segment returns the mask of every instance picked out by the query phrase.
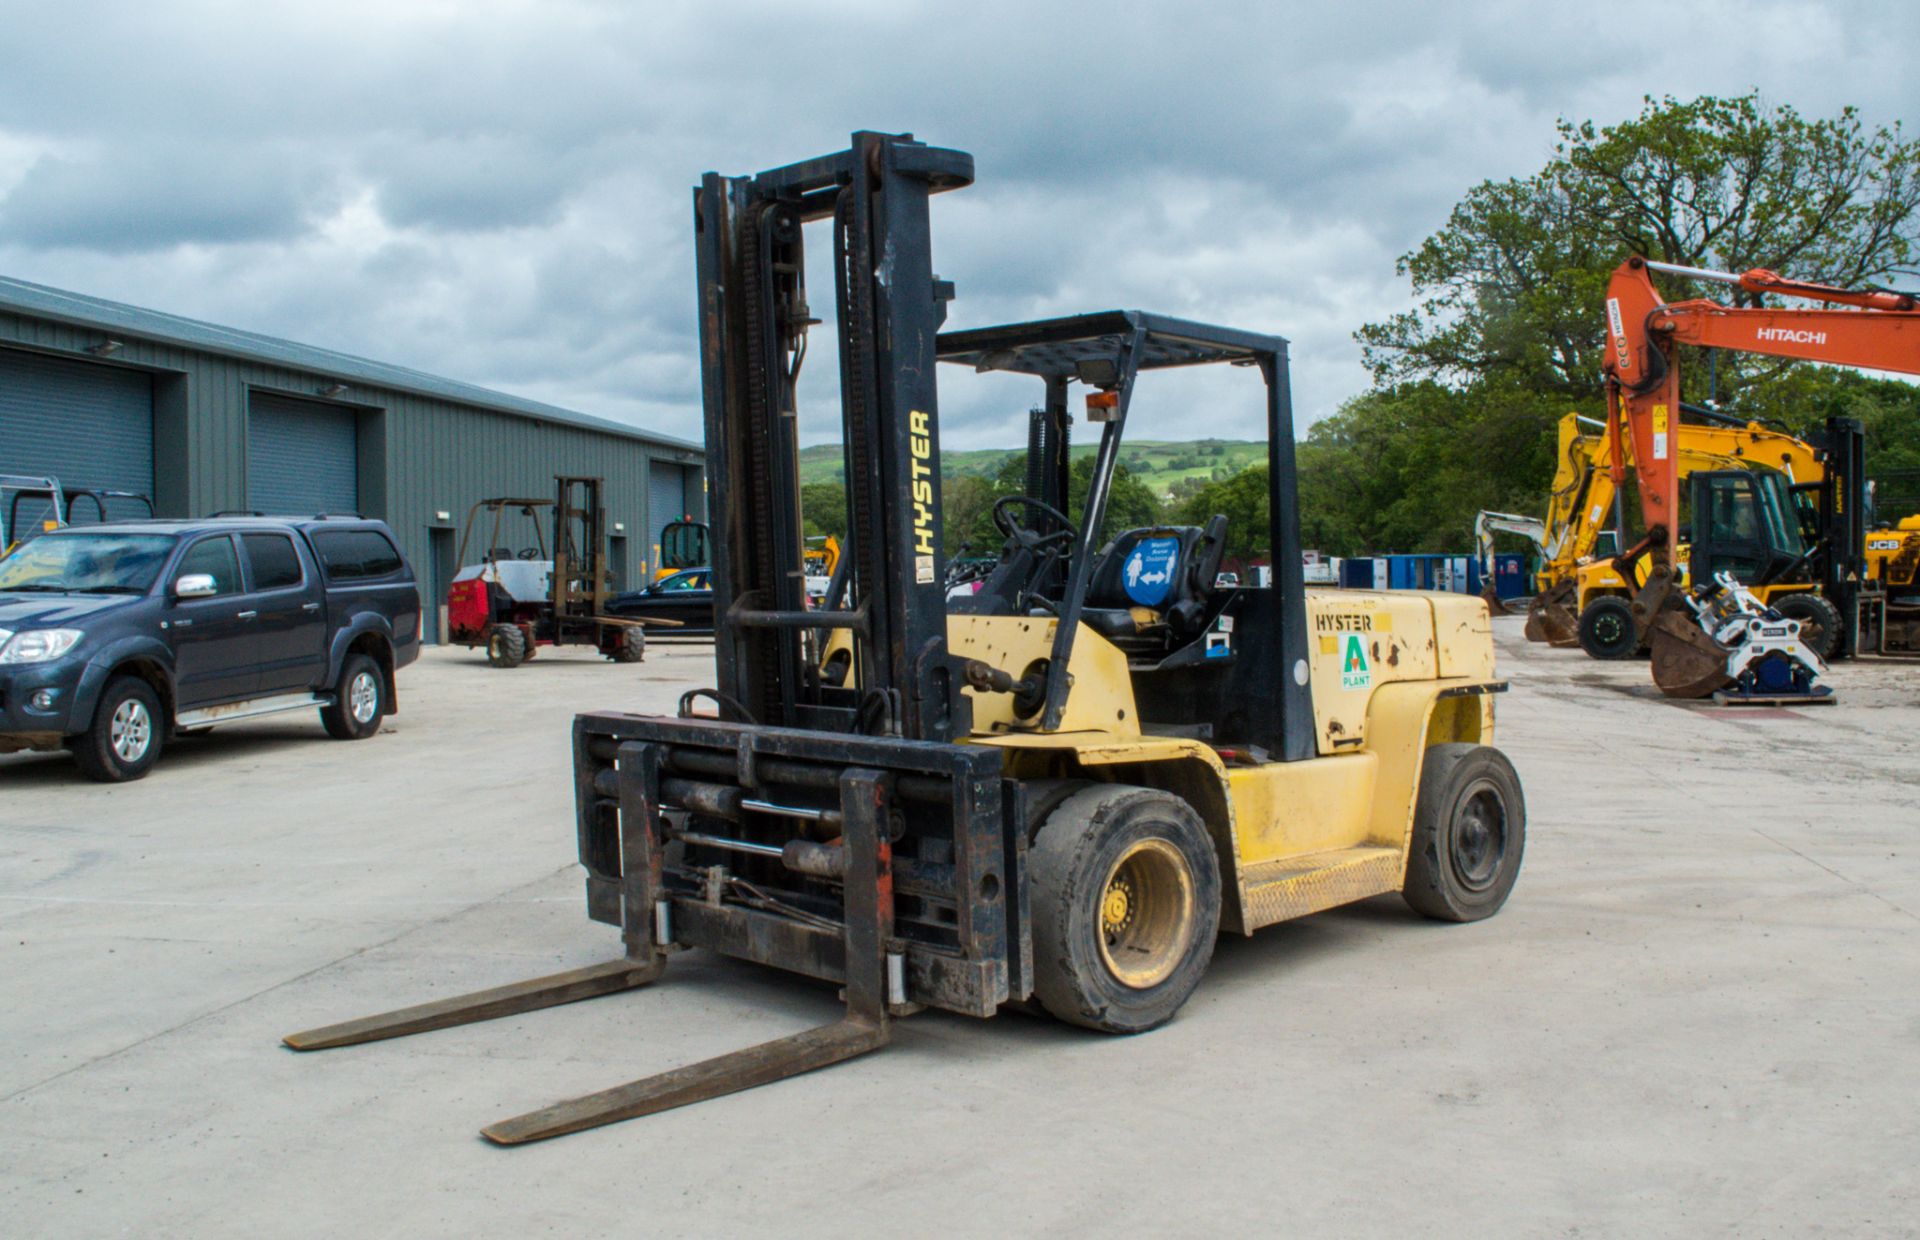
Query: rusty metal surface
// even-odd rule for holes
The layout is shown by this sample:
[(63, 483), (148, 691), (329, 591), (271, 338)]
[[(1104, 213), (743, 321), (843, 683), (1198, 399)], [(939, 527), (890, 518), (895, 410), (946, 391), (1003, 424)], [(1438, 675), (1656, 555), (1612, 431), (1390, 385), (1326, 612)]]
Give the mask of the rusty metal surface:
[(842, 1021), (574, 1099), (487, 1126), (481, 1133), (495, 1144), (514, 1145), (546, 1139), (707, 1100), (808, 1072), (875, 1050), (889, 1042), (889, 1031), (885, 1022), (875, 1025), (849, 1017)]
[(1398, 847), (1358, 846), (1269, 862), (1246, 870), (1248, 930), (1401, 889), (1405, 853)]
[[(628, 769), (627, 748), (639, 744), (658, 765), (658, 799), (685, 823), (671, 828), (680, 858), (652, 891), (669, 906), (675, 942), (831, 981), (846, 981), (848, 958), (840, 906), (853, 882), (850, 858), (803, 846), (788, 860), (788, 844), (822, 845), (846, 838), (843, 780), (851, 765), (879, 772), (887, 784), (889, 884), (898, 901), (889, 950), (903, 955), (909, 1000), (967, 1015), (989, 1016), (1010, 998), (1028, 946), (1015, 900), (1023, 858), (1003, 828), (1008, 782), (1000, 776), (1001, 754), (993, 748), (606, 712), (576, 719), (576, 768), (590, 916), (612, 925), (620, 917), (621, 847), (638, 822), (609, 795)], [(767, 851), (764, 857), (700, 842), (697, 837), (726, 837)], [(759, 811), (762, 805), (785, 806), (807, 818)]]
[(364, 1043), (499, 1018), (644, 986), (660, 977), (661, 961), (623, 959), (599, 964), (288, 1035), (282, 1041), (293, 1050), (310, 1051)]
[(1524, 635), (1528, 640), (1563, 647), (1578, 644), (1578, 623), (1570, 607), (1577, 591), (1573, 581), (1563, 581), (1536, 596), (1529, 605)]
[(1704, 698), (1733, 683), (1726, 671), (1729, 651), (1702, 631), (1692, 619), (1678, 611), (1665, 611), (1658, 615), (1648, 631), (1653, 679), (1662, 692), (1669, 696), (1691, 699)]

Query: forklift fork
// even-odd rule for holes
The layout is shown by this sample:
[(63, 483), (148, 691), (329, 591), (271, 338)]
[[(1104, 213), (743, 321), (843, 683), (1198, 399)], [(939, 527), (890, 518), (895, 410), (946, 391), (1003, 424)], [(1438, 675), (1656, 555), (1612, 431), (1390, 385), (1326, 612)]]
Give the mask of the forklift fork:
[[(889, 993), (889, 955), (894, 915), (888, 821), (892, 779), (878, 770), (849, 768), (841, 776), (844, 854), (845, 1016), (837, 1022), (552, 1105), (484, 1127), (481, 1134), (498, 1145), (536, 1141), (699, 1102), (828, 1066), (882, 1047), (891, 1037), (891, 1004), (905, 999)], [(618, 783), (621, 821), (622, 919), (626, 958), (289, 1035), (283, 1042), (294, 1050), (311, 1051), (386, 1039), (503, 1017), (644, 986), (658, 979), (665, 968), (668, 903), (662, 888), (658, 749), (643, 742), (626, 742), (618, 749)]]

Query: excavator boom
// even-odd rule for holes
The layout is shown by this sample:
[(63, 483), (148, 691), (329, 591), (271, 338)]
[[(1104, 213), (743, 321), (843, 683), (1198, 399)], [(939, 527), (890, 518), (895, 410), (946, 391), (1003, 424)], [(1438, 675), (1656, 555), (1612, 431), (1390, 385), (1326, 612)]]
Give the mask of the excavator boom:
[[(1606, 297), (1607, 349), (1605, 358), (1613, 477), (1623, 485), (1626, 451), (1632, 451), (1647, 536), (1615, 560), (1624, 575), (1635, 581), (1634, 565), (1644, 558), (1648, 568), (1630, 606), (1637, 634), (1653, 638), (1655, 682), (1698, 684), (1696, 651), (1669, 662), (1693, 669), (1685, 676), (1664, 677), (1660, 635), (1673, 627), (1656, 623), (1674, 602), (1680, 509), (1680, 455), (1677, 442), (1681, 397), (1678, 345), (1685, 344), (1868, 368), (1920, 374), (1920, 304), (1910, 295), (1879, 290), (1858, 291), (1787, 279), (1763, 268), (1736, 274), (1656, 263), (1635, 256), (1622, 263), (1611, 276)], [(1828, 303), (1824, 308), (1735, 306), (1705, 299), (1666, 303), (1651, 280), (1653, 270), (1735, 286), (1751, 294), (1783, 295)]]

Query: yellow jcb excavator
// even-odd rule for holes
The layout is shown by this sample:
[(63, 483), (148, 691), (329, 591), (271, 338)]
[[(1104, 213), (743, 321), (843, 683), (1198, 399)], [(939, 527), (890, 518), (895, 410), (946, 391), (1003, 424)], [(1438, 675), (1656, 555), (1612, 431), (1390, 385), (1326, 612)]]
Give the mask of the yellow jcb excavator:
[[(1621, 509), (1622, 493), (1614, 481), (1604, 423), (1570, 412), (1560, 420), (1558, 466), (1549, 494), (1548, 508), (1536, 540), (1540, 562), (1525, 632), (1528, 639), (1558, 646), (1579, 645), (1595, 658), (1630, 658), (1638, 649), (1628, 602), (1634, 589), (1613, 566), (1625, 515)], [(1703, 408), (1689, 407), (1685, 412), (1710, 421), (1679, 423), (1675, 448), (1682, 477), (1706, 470), (1747, 469), (1777, 475), (1789, 502), (1811, 504), (1807, 489), (1826, 477), (1819, 450), (1805, 440)], [(1817, 629), (1832, 630), (1815, 582), (1796, 582), (1756, 586), (1756, 593), (1773, 606), (1790, 605), (1796, 618)], [(1484, 513), (1475, 525), (1482, 561), (1490, 561), (1492, 530), (1526, 531), (1505, 514)], [(1795, 509), (1796, 525), (1809, 528), (1814, 518)], [(1813, 646), (1828, 645), (1832, 634), (1822, 630)], [(1811, 595), (1786, 604), (1788, 595)]]

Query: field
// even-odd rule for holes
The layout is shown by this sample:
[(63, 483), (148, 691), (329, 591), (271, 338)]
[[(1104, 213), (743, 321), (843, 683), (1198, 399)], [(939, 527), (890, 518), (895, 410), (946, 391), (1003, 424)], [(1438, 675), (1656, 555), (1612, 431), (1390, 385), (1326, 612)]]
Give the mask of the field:
[[(1138, 441), (1125, 444), (1120, 462), (1163, 499), (1171, 494), (1176, 484), (1191, 478), (1204, 482), (1217, 476), (1226, 477), (1266, 460), (1266, 444), (1253, 441), (1207, 439), (1190, 441)], [(972, 475), (994, 477), (1010, 457), (1024, 454), (1024, 449), (947, 450), (942, 452), (943, 472), (948, 477)], [(802, 484), (843, 482), (844, 474), (842, 451), (839, 444), (822, 444), (803, 449), (799, 455)], [(1072, 450), (1074, 458), (1091, 457), (1097, 448), (1093, 441), (1074, 445)]]

